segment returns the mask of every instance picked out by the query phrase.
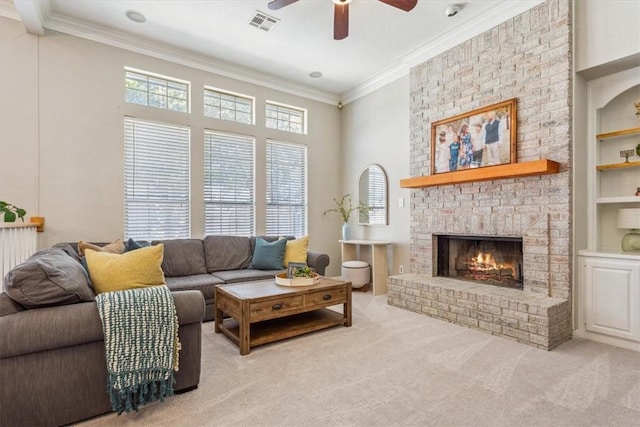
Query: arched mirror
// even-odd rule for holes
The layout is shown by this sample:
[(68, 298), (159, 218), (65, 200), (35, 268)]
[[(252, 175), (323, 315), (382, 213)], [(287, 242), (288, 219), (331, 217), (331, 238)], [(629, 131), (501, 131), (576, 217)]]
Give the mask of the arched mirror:
[(387, 177), (382, 167), (376, 164), (373, 164), (366, 167), (361, 173), (359, 179), (359, 196), (358, 200), (360, 206), (367, 206), (369, 210), (361, 210), (359, 216), (359, 225), (387, 225)]

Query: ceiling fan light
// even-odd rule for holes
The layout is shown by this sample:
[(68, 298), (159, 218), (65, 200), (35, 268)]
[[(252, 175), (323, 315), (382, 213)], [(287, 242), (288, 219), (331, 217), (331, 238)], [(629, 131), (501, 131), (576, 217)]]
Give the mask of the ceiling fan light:
[(335, 4), (340, 5), (344, 5), (349, 3), (353, 0), (332, 0)]

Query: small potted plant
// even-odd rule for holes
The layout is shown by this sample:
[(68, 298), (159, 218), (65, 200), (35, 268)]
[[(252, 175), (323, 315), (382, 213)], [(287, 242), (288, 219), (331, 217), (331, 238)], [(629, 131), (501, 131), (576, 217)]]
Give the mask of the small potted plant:
[(360, 214), (367, 213), (373, 208), (361, 202), (358, 206), (353, 206), (351, 196), (350, 194), (346, 194), (339, 200), (335, 198), (333, 199), (337, 206), (336, 208), (329, 209), (323, 212), (323, 216), (330, 212), (337, 213), (343, 218), (342, 237), (343, 240), (350, 240), (350, 227), (348, 223), (351, 213), (357, 210)]
[(18, 217), (24, 222), (24, 216), (26, 215), (26, 211), (12, 204), (10, 204), (4, 201), (0, 201), (0, 215), (3, 215), (4, 222), (15, 222)]

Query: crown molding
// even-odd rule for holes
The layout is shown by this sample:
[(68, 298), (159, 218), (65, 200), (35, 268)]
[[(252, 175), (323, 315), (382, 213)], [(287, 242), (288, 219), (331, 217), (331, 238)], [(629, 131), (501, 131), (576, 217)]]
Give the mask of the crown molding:
[(14, 3), (10, 1), (9, 2), (5, 1), (0, 1), (0, 16), (17, 21), (21, 21), (21, 17), (15, 7)]
[(495, 1), (493, 6), (486, 8), (487, 12), (479, 18), (466, 20), (459, 23), (454, 30), (434, 39), (426, 41), (413, 50), (399, 57), (395, 65), (389, 67), (365, 80), (362, 84), (342, 94), (342, 103), (346, 104), (362, 97), (396, 80), (409, 74), (410, 69), (510, 19), (544, 2), (546, 0), (532, 0), (530, 1)]
[(0, 2), (0, 15), (13, 19), (21, 20), (29, 32), (41, 34), (37, 31), (48, 29), (183, 65), (249, 83), (329, 104), (335, 105), (339, 102), (347, 104), (379, 89), (392, 82), (409, 74), (410, 69), (532, 8), (546, 0), (510, 1), (496, 0), (479, 19), (468, 19), (459, 23), (454, 30), (434, 39), (426, 41), (411, 51), (398, 57), (395, 64), (371, 76), (354, 88), (340, 94), (319, 90), (246, 67), (233, 64), (185, 50), (163, 43), (94, 25), (88, 25), (80, 21), (68, 18), (51, 11), (50, 0), (20, 0), (20, 10), (10, 3)]
[(261, 86), (329, 104), (336, 105), (339, 101), (339, 94), (318, 90), (245, 67), (217, 60), (182, 49), (178, 49), (167, 44), (94, 25), (88, 25), (77, 20), (71, 19), (55, 13), (50, 13), (46, 19), (45, 28), (123, 49), (220, 75), (244, 82)]

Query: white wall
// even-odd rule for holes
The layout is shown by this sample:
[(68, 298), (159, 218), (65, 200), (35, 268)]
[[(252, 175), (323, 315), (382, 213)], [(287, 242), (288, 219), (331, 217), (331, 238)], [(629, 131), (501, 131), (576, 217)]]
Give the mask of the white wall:
[(581, 72), (592, 68), (602, 66), (629, 57), (637, 57), (640, 53), (640, 1), (634, 0), (575, 0), (575, 22), (576, 44), (575, 49), (576, 63), (576, 71)]
[[(0, 197), (25, 208), (30, 216), (40, 215), (46, 218), (45, 232), (40, 234), (39, 247), (46, 247), (61, 241), (108, 241), (123, 236), (124, 222), (123, 171), (123, 117), (128, 116), (189, 125), (192, 137), (192, 237), (202, 237), (204, 228), (203, 219), (202, 159), (203, 147), (202, 137), (205, 128), (256, 136), (256, 176), (257, 234), (264, 234), (265, 142), (267, 138), (306, 144), (308, 148), (309, 216), (310, 248), (328, 253), (331, 258), (330, 273), (339, 271), (340, 252), (338, 242), (339, 228), (321, 213), (332, 205), (332, 197), (341, 191), (339, 160), (341, 151), (339, 110), (334, 106), (314, 101), (71, 36), (53, 33), (42, 37), (27, 35), (21, 22), (0, 18), (0, 154)], [(124, 70), (127, 66), (192, 81), (192, 114), (179, 113), (124, 103)], [(256, 125), (252, 126), (205, 118), (202, 114), (202, 89), (204, 84), (256, 97)], [(264, 126), (264, 100), (276, 101), (309, 109), (308, 135), (296, 135), (269, 129)]]
[(38, 118), (38, 82), (37, 75), (38, 53), (37, 38), (20, 30), (20, 24), (0, 17), (0, 199), (15, 204), (33, 214), (38, 211)]
[[(342, 138), (345, 142), (342, 153), (343, 194), (350, 193), (356, 198), (358, 191), (358, 182), (361, 171), (369, 164), (379, 164), (385, 170), (388, 180), (388, 201), (389, 209), (387, 226), (359, 226), (353, 217), (351, 221), (351, 238), (390, 241), (394, 242), (389, 268), (391, 274), (397, 274), (399, 265), (403, 265), (408, 273), (409, 265), (409, 242), (410, 238), (409, 213), (410, 190), (399, 188), (400, 179), (409, 177), (409, 77), (405, 76), (376, 91), (346, 105), (342, 111)], [(404, 199), (404, 207), (400, 209), (398, 201), (400, 197)]]

